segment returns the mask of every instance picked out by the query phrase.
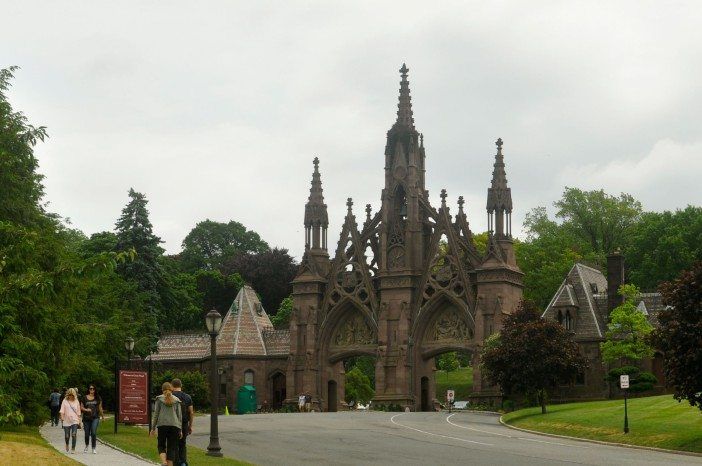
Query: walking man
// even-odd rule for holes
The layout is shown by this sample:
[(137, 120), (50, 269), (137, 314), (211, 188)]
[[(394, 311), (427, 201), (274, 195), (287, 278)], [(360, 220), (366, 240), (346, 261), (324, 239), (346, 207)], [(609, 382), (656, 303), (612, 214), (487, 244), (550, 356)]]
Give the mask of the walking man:
[(173, 390), (173, 395), (177, 397), (181, 402), (182, 411), (182, 436), (178, 442), (178, 448), (176, 457), (175, 466), (187, 466), (187, 450), (186, 441), (187, 435), (192, 434), (192, 427), (194, 416), (193, 402), (191, 396), (182, 391), (182, 381), (176, 377), (171, 383)]
[(62, 400), (61, 394), (59, 393), (57, 388), (54, 388), (52, 392), (49, 397), (49, 402), (51, 413), (51, 426), (59, 426), (59, 413), (60, 407)]

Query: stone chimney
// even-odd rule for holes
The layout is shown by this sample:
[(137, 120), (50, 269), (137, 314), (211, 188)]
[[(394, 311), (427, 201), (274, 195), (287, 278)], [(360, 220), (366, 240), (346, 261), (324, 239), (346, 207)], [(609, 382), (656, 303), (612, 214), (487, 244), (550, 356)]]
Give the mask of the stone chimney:
[(624, 259), (619, 250), (607, 255), (607, 277), (608, 315), (611, 314), (612, 310), (623, 303), (623, 297), (618, 294), (619, 287), (624, 284)]

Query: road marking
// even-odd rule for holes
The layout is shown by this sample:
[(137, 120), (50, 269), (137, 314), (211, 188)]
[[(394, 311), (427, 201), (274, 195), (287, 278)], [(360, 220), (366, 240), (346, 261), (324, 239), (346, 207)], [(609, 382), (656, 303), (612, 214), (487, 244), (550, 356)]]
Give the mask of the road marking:
[(515, 437), (510, 435), (493, 432), (469, 427), (456, 424), (449, 419), (457, 413), (454, 413), (449, 415), (446, 419), (447, 422), (452, 425), (461, 428), (474, 431), (505, 437), (512, 438), (517, 438)]
[(585, 446), (568, 444), (567, 444), (536, 439), (508, 435), (495, 432), (478, 429), (460, 425), (452, 422), (450, 419), (453, 416), (457, 414), (455, 413), (449, 415), (446, 419), (447, 422), (452, 425), (461, 428), (478, 432), (499, 436), (516, 439), (535, 442), (555, 445), (571, 447), (578, 448), (589, 448)]
[(425, 431), (404, 425), (399, 423), (394, 420), (395, 418), (404, 414), (405, 413), (401, 413), (395, 415), (390, 418), (390, 421), (394, 424), (398, 426), (419, 432), (427, 435), (440, 437), (465, 442), (487, 446), (494, 446), (494, 444), (485, 443), (466, 439), (444, 435)]

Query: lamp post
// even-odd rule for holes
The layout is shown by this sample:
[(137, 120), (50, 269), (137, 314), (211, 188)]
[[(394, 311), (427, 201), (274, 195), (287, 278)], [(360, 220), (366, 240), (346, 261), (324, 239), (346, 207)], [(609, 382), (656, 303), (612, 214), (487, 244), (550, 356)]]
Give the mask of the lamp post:
[(218, 379), (219, 375), (217, 366), (216, 351), (216, 338), (221, 328), (222, 322), (222, 316), (215, 310), (211, 310), (206, 316), (206, 325), (211, 338), (211, 363), (210, 374), (211, 396), (211, 415), (210, 440), (206, 454), (210, 456), (222, 457), (221, 449), (218, 437), (218, 392)]
[[(221, 397), (222, 395), (221, 390), (222, 380), (222, 376), (226, 370), (224, 366), (218, 366), (218, 396), (218, 404), (219, 406), (219, 401), (221, 401)], [(226, 390), (225, 393), (225, 406), (227, 405), (226, 394)]]
[(128, 368), (131, 369), (131, 366), (132, 352), (134, 348), (134, 343), (135, 343), (134, 339), (130, 336), (125, 339), (124, 344), (127, 351), (128, 357)]

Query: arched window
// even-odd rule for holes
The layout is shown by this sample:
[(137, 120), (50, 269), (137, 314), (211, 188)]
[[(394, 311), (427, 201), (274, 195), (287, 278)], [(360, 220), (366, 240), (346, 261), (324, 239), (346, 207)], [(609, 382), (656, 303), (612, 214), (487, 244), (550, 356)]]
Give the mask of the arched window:
[(559, 324), (563, 325), (564, 323), (563, 314), (561, 310), (558, 310), (557, 319), (559, 323)]
[(254, 372), (249, 369), (244, 372), (244, 384), (247, 385), (254, 385)]

